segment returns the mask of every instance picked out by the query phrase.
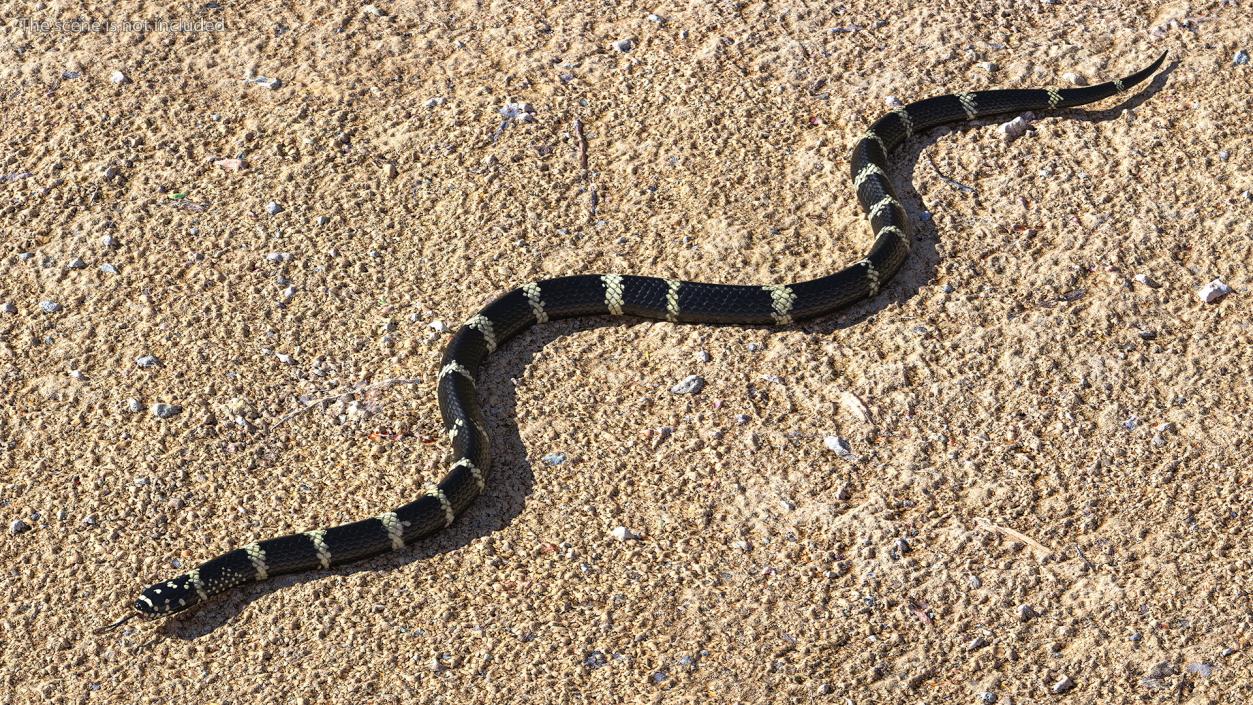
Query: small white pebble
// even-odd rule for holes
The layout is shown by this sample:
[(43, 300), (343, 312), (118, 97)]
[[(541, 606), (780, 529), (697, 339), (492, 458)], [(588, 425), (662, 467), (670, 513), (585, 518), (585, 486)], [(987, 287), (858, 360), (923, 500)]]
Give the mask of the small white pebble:
[(1238, 50), (1233, 57), (1233, 65), (1244, 65), (1249, 63), (1250, 57), (1248, 53), (1244, 50)]
[(631, 541), (641, 539), (640, 535), (623, 526), (619, 526), (614, 528), (611, 532), (612, 537), (619, 541)]
[(690, 375), (685, 378), (671, 387), (670, 390), (672, 394), (697, 394), (703, 389), (706, 383), (703, 377), (696, 375)]
[(423, 103), (424, 107), (430, 109), (442, 105), (446, 102), (445, 98), (441, 96), (436, 96), (438, 97), (433, 97), (427, 100)]
[(1141, 273), (1134, 276), (1135, 280), (1140, 283), (1151, 288), (1159, 288), (1160, 284), (1147, 275)]
[(499, 114), (506, 118), (507, 120), (526, 123), (534, 121), (534, 108), (530, 103), (524, 102), (508, 102), (499, 110)]
[(844, 409), (859, 420), (865, 423), (869, 423), (871, 419), (868, 409), (854, 393), (847, 391), (843, 391), (840, 395), (840, 402)]
[(614, 41), (611, 46), (618, 51), (624, 53), (630, 52), (635, 46), (635, 40), (632, 38), (625, 38)]
[(141, 368), (149, 368), (156, 367), (160, 364), (160, 360), (156, 357), (152, 355), (146, 355), (135, 358), (136, 365)]
[(1217, 301), (1231, 292), (1230, 287), (1217, 278), (1200, 288), (1197, 293), (1198, 298), (1205, 303), (1212, 303)]
[(1033, 116), (1029, 113), (1014, 118), (1013, 120), (1003, 123), (997, 127), (998, 134), (1006, 141), (1011, 141), (1021, 136), (1031, 129), (1030, 122)]
[(448, 327), (442, 320), (436, 319), (429, 324), (429, 327), (438, 333), (443, 333), (447, 331)]
[(893, 95), (890, 95), (885, 98), (885, 102), (887, 106), (894, 109), (903, 107), (904, 103), (900, 99)]
[(15, 314), (17, 311), (17, 307), (13, 303), (9, 302), (5, 302), (0, 305), (0, 313), (11, 314)]
[(857, 457), (852, 453), (849, 443), (844, 439), (835, 435), (829, 435), (824, 438), (824, 443), (827, 448), (846, 460), (852, 460)]
[(129, 82), (130, 80), (126, 74), (119, 70), (114, 70), (111, 74), (110, 78), (111, 82), (117, 85), (121, 85)]
[(46, 300), (40, 302), (40, 308), (46, 313), (55, 313), (61, 310), (62, 306), (54, 301)]
[(1086, 78), (1074, 72), (1067, 72), (1062, 74), (1062, 79), (1074, 86), (1083, 86), (1087, 84)]

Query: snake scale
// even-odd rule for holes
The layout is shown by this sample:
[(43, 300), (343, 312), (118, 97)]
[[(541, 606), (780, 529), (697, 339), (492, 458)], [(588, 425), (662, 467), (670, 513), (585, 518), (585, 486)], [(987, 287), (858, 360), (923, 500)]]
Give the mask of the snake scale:
[(152, 617), (181, 611), (241, 584), (284, 574), (347, 563), (404, 547), (449, 525), (484, 489), (490, 462), (489, 441), (476, 395), (475, 376), (489, 354), (500, 345), (533, 324), (560, 318), (596, 315), (625, 315), (683, 323), (705, 323), (782, 325), (827, 314), (877, 294), (896, 273), (910, 252), (909, 220), (885, 172), (889, 153), (909, 138), (936, 126), (1005, 113), (1052, 110), (1090, 103), (1121, 93), (1152, 75), (1165, 59), (1165, 52), (1150, 65), (1126, 78), (1091, 86), (1062, 89), (1018, 89), (982, 91), (930, 97), (882, 115), (855, 144), (850, 165), (853, 185), (876, 239), (866, 257), (828, 276), (798, 283), (767, 285), (727, 285), (618, 274), (567, 276), (529, 283), (497, 298), (461, 327), (446, 347), (437, 380), (439, 406), (453, 450), (447, 475), (437, 484), (428, 484), (421, 498), (378, 516), (346, 524), (252, 543), (209, 560), (189, 572), (145, 589), (133, 606), (141, 615)]

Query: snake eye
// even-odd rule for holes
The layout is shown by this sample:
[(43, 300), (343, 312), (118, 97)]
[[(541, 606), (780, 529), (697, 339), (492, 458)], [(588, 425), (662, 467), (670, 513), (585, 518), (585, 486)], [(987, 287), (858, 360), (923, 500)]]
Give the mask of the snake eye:
[(145, 592), (135, 602), (133, 606), (138, 611), (146, 616), (159, 614), (161, 610), (156, 603), (153, 602), (151, 597)]

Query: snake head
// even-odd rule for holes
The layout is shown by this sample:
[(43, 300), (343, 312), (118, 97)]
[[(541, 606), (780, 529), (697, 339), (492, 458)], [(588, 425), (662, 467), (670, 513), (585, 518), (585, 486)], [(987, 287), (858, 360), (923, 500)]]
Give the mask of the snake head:
[(144, 590), (134, 604), (134, 608), (145, 616), (155, 616), (169, 614), (186, 609), (201, 601), (203, 594), (203, 589), (197, 576), (193, 574), (186, 574), (165, 582), (154, 585)]

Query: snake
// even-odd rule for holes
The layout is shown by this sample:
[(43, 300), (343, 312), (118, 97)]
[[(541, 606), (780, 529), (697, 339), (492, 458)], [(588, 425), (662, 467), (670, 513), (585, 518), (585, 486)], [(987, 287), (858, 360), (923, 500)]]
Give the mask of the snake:
[(421, 497), (395, 509), (360, 521), (250, 543), (208, 560), (188, 572), (144, 589), (133, 605), (139, 616), (151, 618), (179, 612), (241, 585), (289, 573), (323, 569), (399, 550), (450, 525), (486, 487), (491, 455), (484, 414), (477, 400), (476, 379), (488, 356), (506, 341), (533, 325), (558, 319), (586, 316), (623, 316), (687, 323), (784, 326), (831, 313), (880, 293), (910, 254), (910, 220), (887, 175), (888, 154), (908, 140), (936, 126), (1009, 113), (1053, 111), (1095, 102), (1127, 91), (1155, 73), (1166, 57), (1165, 51), (1152, 64), (1128, 76), (1096, 85), (1055, 89), (1001, 89), (940, 95), (898, 107), (883, 115), (854, 141), (850, 176), (860, 205), (876, 239), (865, 257), (827, 276), (797, 283), (754, 285), (707, 283), (625, 274), (563, 276), (531, 282), (499, 296), (461, 326), (445, 347), (436, 381), (439, 408), (452, 450), (446, 475), (437, 483), (427, 483)]

